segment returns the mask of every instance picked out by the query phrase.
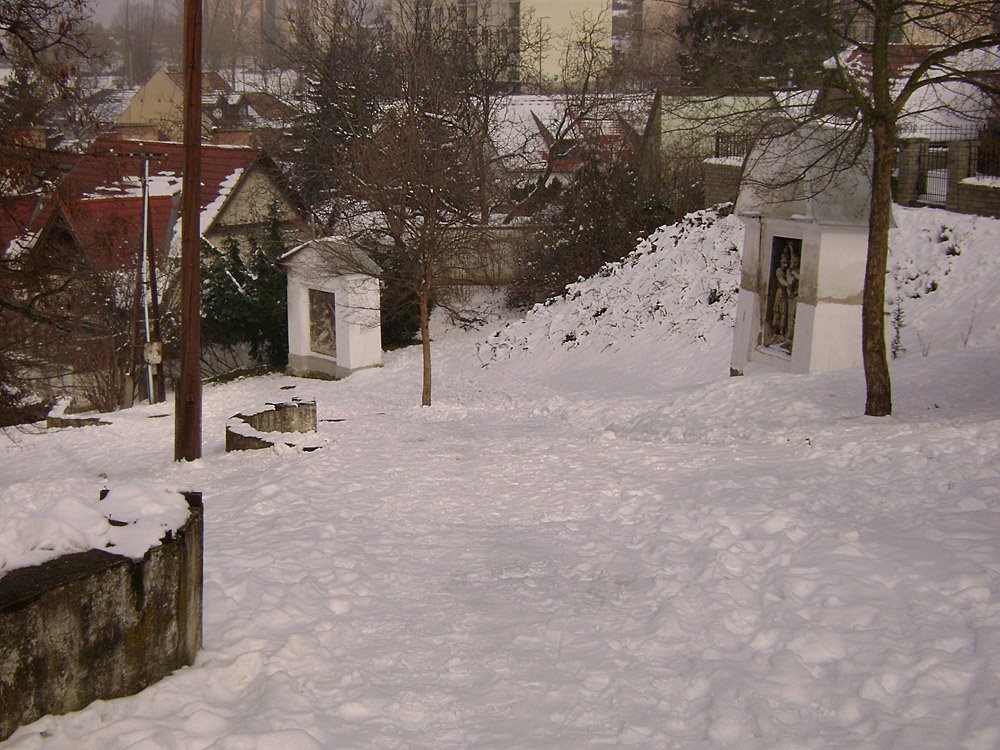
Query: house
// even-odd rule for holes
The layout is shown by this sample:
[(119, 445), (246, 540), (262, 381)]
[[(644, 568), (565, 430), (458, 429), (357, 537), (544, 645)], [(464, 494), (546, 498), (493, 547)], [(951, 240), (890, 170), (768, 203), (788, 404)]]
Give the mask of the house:
[(655, 95), (636, 94), (620, 95), (593, 95), (581, 101), (569, 96), (514, 95), (506, 98), (495, 114), (491, 135), (493, 147), (505, 169), (515, 182), (534, 181), (541, 177), (569, 182), (575, 170), (583, 163), (586, 147), (595, 148), (608, 158), (639, 159), (644, 167), (655, 170), (659, 156), (660, 122), (659, 98)]
[(703, 180), (702, 206), (708, 206), (735, 200), (738, 192), (743, 161), (753, 142), (761, 123), (775, 111), (774, 98), (768, 94), (754, 93), (721, 95), (678, 89), (665, 92), (662, 97), (661, 136), (662, 157), (666, 163), (680, 165), (690, 158), (700, 160)]
[[(54, 191), (26, 196), (9, 202), (9, 209), (0, 218), (0, 248), (6, 269), (25, 269), (26, 283), (31, 282), (31, 268), (63, 291), (50, 297), (50, 317), (71, 315), (72, 321), (61, 345), (45, 355), (56, 360), (47, 371), (73, 372), (78, 383), (88, 371), (105, 391), (98, 400), (92, 393), (85, 396), (90, 403), (110, 408), (117, 401), (121, 384), (110, 386), (135, 364), (121, 360), (131, 334), (128, 323), (143, 244), (143, 161), (149, 166), (146, 182), (149, 211), (146, 222), (165, 308), (175, 301), (180, 232), (179, 208), (184, 156), (181, 144), (162, 142), (138, 142), (104, 138), (77, 159)], [(219, 247), (228, 237), (245, 238), (264, 228), (274, 205), (289, 242), (300, 242), (308, 233), (304, 209), (298, 197), (286, 187), (276, 166), (261, 150), (247, 147), (203, 146), (200, 201), (201, 237)], [(26, 331), (25, 340), (48, 341), (52, 331)], [(102, 345), (103, 360), (80, 348), (83, 340), (90, 347)]]
[[(270, 93), (258, 91), (236, 92), (217, 72), (205, 72), (202, 79), (201, 111), (203, 140), (220, 145), (250, 145), (266, 149), (272, 153), (287, 145), (284, 131), (296, 115), (295, 110)], [(157, 72), (150, 80), (136, 91), (115, 122), (113, 129), (121, 138), (136, 140), (182, 141), (183, 137), (183, 107), (184, 83), (180, 74), (172, 70)]]
[(272, 94), (258, 91), (246, 91), (234, 98), (221, 96), (211, 110), (213, 125), (212, 142), (218, 144), (252, 145), (273, 154), (282, 152), (290, 146), (291, 142), (287, 133), (289, 125), (297, 115), (297, 111)]
[(287, 271), (288, 307), (289, 373), (341, 379), (356, 370), (381, 366), (380, 299), (379, 278), (383, 272), (365, 252), (345, 238), (328, 237), (306, 242), (287, 253), (283, 259)]
[[(183, 140), (184, 120), (184, 83), (182, 74), (175, 69), (159, 71), (136, 92), (115, 123), (114, 129), (121, 137), (136, 140), (160, 140), (179, 141)], [(214, 72), (204, 72), (202, 78), (202, 124), (203, 136), (210, 134), (212, 127), (212, 112), (220, 97), (229, 97), (234, 92), (222, 76)]]
[[(944, 75), (939, 82), (924, 86), (913, 93), (899, 114), (896, 158), (893, 185), (893, 200), (902, 205), (922, 205), (938, 207), (961, 213), (975, 213), (1000, 217), (1000, 191), (996, 177), (1000, 170), (989, 144), (991, 123), (998, 122), (993, 99), (986, 91), (968, 82)], [(813, 119), (821, 116), (854, 117), (852, 101), (841, 91), (833, 86), (824, 89), (775, 92), (772, 112), (788, 114), (791, 122)], [(742, 174), (745, 148), (733, 153), (724, 153), (706, 161), (706, 204), (734, 200)], [(926, 45), (896, 44), (890, 46), (890, 74), (900, 83), (934, 48)], [(1000, 70), (1000, 59), (993, 50), (972, 50), (964, 53), (958, 67), (970, 70)], [(860, 71), (870, 70), (870, 56), (862, 50), (852, 47), (827, 66), (841, 65)]]
[[(142, 216), (138, 208), (142, 198), (142, 166), (144, 159), (148, 165), (147, 190), (153, 210), (151, 236), (160, 256), (165, 258), (179, 235), (177, 217), (184, 162), (184, 149), (180, 143), (152, 141), (148, 142), (104, 138), (96, 141), (86, 153), (78, 158), (53, 195), (40, 197), (38, 213), (33, 224), (23, 228), (33, 233), (45, 233), (50, 216), (58, 214), (66, 221), (85, 252), (93, 256), (96, 249), (94, 232), (107, 227), (108, 218)], [(272, 203), (291, 237), (302, 238), (306, 230), (305, 209), (297, 195), (287, 187), (276, 165), (261, 150), (249, 147), (203, 145), (201, 149), (201, 234), (210, 244), (219, 245), (227, 236), (244, 237), (264, 226)], [(132, 254), (125, 247), (139, 242), (139, 238), (129, 231), (115, 234), (119, 238), (105, 249), (111, 266), (117, 265)]]

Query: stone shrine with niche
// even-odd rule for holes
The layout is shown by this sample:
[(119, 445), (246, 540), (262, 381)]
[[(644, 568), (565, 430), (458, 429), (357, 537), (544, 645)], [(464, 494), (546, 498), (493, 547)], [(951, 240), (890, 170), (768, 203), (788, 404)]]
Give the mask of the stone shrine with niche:
[(329, 237), (307, 242), (286, 254), (283, 259), (287, 273), (288, 303), (289, 372), (296, 375), (340, 378), (360, 369), (380, 366), (382, 354), (380, 330), (380, 268), (358, 247), (344, 238)]
[(861, 334), (861, 308), (867, 253), (868, 224), (871, 184), (867, 169), (871, 159), (862, 155), (853, 166), (838, 165), (836, 141), (843, 133), (816, 126), (756, 147), (749, 157), (735, 210), (745, 224), (744, 249), (731, 366), (733, 376), (771, 371), (810, 373), (861, 366), (862, 359)]

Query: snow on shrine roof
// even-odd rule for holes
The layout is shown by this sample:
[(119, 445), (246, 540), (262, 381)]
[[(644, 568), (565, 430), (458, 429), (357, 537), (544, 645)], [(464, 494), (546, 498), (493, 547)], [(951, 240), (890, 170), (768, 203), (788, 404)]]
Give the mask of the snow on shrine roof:
[(348, 239), (341, 236), (331, 236), (323, 238), (310, 240), (299, 245), (282, 255), (281, 260), (287, 262), (294, 256), (307, 249), (317, 254), (324, 271), (338, 274), (357, 273), (377, 277), (382, 277), (383, 271), (364, 250)]
[(815, 222), (819, 224), (847, 226), (867, 226), (869, 214), (871, 191), (871, 148), (866, 144), (860, 156), (855, 156), (856, 144), (843, 130), (833, 127), (811, 126), (757, 144), (747, 158), (745, 173), (735, 209), (740, 216), (766, 216)]

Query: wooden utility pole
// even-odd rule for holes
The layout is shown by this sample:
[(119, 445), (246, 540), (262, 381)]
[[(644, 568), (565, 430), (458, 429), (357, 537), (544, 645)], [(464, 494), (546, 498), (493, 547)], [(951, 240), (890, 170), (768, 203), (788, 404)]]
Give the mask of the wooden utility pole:
[(182, 274), (180, 378), (175, 393), (175, 461), (200, 459), (202, 452), (202, 391), (200, 377), (200, 248), (201, 90), (202, 81), (201, 46), (202, 10), (201, 0), (184, 0), (184, 170), (182, 179), (181, 224), (181, 268)]

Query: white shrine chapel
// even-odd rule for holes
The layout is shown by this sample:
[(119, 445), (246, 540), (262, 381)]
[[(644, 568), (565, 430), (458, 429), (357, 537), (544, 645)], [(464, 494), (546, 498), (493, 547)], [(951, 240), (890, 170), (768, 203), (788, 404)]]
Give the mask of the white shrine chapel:
[(872, 159), (841, 152), (843, 131), (817, 126), (761, 144), (749, 156), (735, 210), (745, 224), (744, 250), (731, 367), (734, 376), (764, 371), (811, 373), (860, 366), (862, 361), (862, 331), (861, 308), (866, 262), (871, 181), (868, 172)]
[(330, 237), (306, 242), (285, 254), (283, 260), (287, 273), (289, 360), (288, 371), (294, 375), (342, 378), (359, 369), (381, 366), (382, 358), (380, 327), (380, 268), (365, 252), (345, 238)]

